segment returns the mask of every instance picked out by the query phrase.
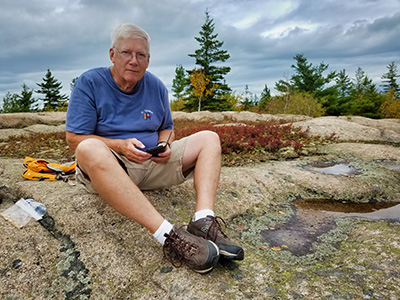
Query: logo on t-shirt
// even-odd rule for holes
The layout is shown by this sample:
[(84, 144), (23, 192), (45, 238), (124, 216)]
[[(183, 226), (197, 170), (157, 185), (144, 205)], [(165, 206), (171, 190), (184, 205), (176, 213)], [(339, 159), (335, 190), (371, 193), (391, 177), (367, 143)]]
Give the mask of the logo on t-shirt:
[(154, 113), (150, 110), (145, 110), (141, 112), (143, 115), (144, 120), (151, 120), (151, 118), (153, 114)]

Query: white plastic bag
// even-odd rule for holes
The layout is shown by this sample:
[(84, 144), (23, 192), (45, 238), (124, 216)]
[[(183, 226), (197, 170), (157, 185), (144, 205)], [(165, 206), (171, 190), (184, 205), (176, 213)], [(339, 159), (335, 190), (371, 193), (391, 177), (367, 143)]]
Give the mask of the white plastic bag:
[(18, 228), (22, 228), (24, 226), (33, 218), (36, 220), (40, 220), (44, 216), (46, 212), (46, 208), (43, 204), (32, 199), (21, 199), (12, 206), (2, 212), (1, 214), (5, 219)]

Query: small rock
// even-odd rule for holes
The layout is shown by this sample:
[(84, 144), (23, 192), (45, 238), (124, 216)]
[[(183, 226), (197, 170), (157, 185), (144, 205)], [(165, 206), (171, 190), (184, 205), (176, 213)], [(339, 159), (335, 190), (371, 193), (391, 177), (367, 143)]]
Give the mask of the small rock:
[(163, 266), (160, 271), (160, 273), (165, 274), (163, 273), (168, 273), (172, 272), (173, 268), (170, 266)]
[(16, 260), (14, 260), (12, 264), (12, 267), (15, 269), (17, 269), (22, 266), (23, 262), (22, 264), (22, 260), (18, 259)]

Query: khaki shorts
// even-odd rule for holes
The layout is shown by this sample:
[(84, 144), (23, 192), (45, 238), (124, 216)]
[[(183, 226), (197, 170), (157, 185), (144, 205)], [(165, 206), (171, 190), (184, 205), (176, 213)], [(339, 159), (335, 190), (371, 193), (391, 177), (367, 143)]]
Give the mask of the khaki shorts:
[[(168, 187), (179, 184), (193, 177), (193, 171), (186, 177), (183, 175), (182, 168), (183, 167), (182, 160), (187, 140), (187, 138), (182, 138), (182, 139), (175, 141), (171, 144), (171, 156), (168, 162), (164, 164), (157, 164), (153, 161), (149, 160), (142, 164), (138, 164), (130, 161), (124, 156), (116, 153), (110, 149), (117, 158), (122, 166), (125, 166), (127, 173), (134, 183), (142, 190), (150, 190)], [(82, 172), (77, 165), (76, 172), (76, 178), (78, 182), (82, 183), (89, 192), (93, 193), (97, 193), (94, 188), (88, 176)]]

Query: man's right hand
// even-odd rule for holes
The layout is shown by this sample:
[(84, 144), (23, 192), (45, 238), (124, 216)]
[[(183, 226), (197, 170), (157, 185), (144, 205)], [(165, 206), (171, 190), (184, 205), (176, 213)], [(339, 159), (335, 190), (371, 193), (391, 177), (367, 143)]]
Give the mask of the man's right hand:
[(138, 149), (143, 149), (146, 147), (140, 141), (135, 138), (130, 138), (132, 139), (121, 140), (121, 143), (120, 148), (118, 152), (123, 155), (129, 160), (136, 163), (140, 164), (148, 160), (151, 156), (151, 154)]

